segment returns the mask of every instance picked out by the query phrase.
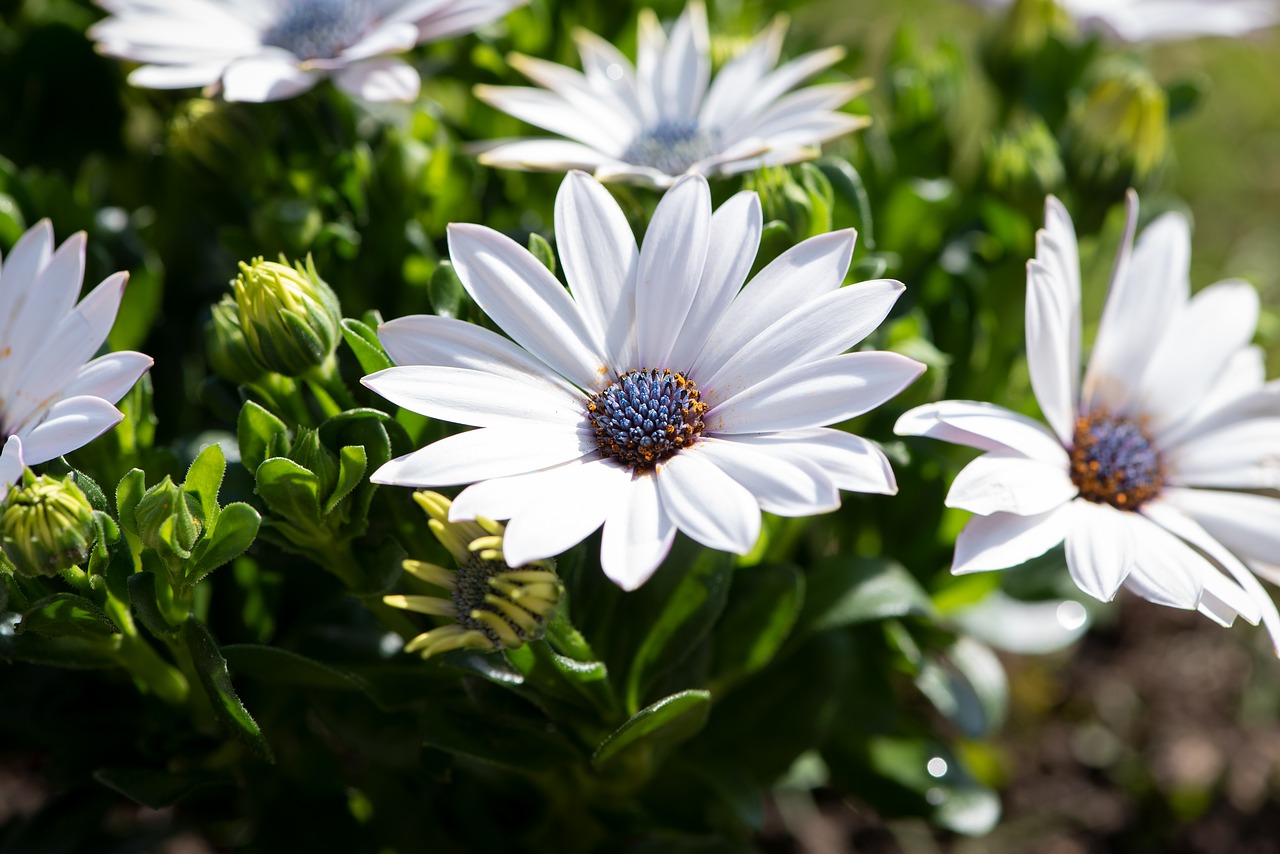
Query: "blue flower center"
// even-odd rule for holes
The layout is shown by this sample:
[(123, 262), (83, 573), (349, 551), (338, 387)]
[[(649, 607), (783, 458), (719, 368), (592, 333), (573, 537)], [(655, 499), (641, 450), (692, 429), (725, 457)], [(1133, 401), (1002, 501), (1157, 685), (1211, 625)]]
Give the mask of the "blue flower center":
[(695, 384), (682, 375), (668, 370), (649, 369), (631, 371), (621, 376), (603, 391), (589, 398), (586, 413), (601, 452), (637, 470), (646, 470), (696, 441), (704, 430), (702, 418), (708, 407), (701, 400)]
[(719, 133), (714, 130), (700, 128), (696, 121), (673, 120), (662, 122), (639, 135), (631, 142), (621, 158), (626, 163), (653, 168), (668, 175), (679, 175), (684, 173), (695, 163), (719, 151)]
[(1154, 442), (1139, 420), (1114, 416), (1103, 410), (1077, 418), (1073, 446), (1070, 450), (1071, 476), (1082, 497), (1095, 503), (1104, 503), (1123, 510), (1135, 510), (1159, 493), (1165, 481), (1164, 467)]
[(367, 0), (292, 0), (263, 36), (263, 44), (284, 48), (303, 60), (334, 58), (357, 41), (365, 32), (373, 17)]

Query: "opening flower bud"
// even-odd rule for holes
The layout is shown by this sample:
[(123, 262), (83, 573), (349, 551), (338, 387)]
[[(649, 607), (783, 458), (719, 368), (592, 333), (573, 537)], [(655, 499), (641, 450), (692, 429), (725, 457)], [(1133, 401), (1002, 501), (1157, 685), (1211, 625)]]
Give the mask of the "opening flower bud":
[(241, 274), (232, 283), (239, 321), (249, 352), (263, 369), (292, 377), (300, 376), (322, 365), (332, 356), (341, 336), (341, 309), (335, 294), (318, 275), (310, 256), (305, 264), (298, 263), (291, 267), (283, 256), (279, 263), (256, 258), (250, 264), (240, 263)]
[(83, 563), (88, 559), (95, 537), (92, 508), (83, 492), (71, 479), (46, 476), (34, 477), (28, 471), (22, 487), (10, 492), (0, 519), (0, 543), (5, 555), (19, 573), (28, 576), (54, 575), (60, 571)]
[(193, 514), (187, 493), (166, 476), (164, 480), (148, 489), (135, 509), (135, 519), (139, 536), (145, 546), (154, 550), (168, 569), (177, 575), (181, 574), (183, 563), (191, 557), (192, 550), (201, 533), (201, 524)]

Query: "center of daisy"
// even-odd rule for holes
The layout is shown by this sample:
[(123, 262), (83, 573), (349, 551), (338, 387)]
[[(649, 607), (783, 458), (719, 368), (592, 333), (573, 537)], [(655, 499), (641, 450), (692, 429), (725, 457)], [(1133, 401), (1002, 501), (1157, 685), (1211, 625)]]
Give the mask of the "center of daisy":
[(512, 572), (503, 560), (485, 560), (474, 554), (471, 559), (459, 565), (456, 574), (456, 585), (451, 593), (451, 600), (457, 611), (455, 619), (458, 625), (484, 634), (497, 648), (504, 644), (497, 631), (488, 622), (473, 615), (477, 612), (488, 612), (500, 618), (522, 642), (527, 642), (535, 636), (540, 636), (540, 628), (545, 621), (545, 614), (533, 613), (512, 603), (507, 610), (517, 609), (522, 619), (513, 620), (512, 615), (493, 602), (491, 597), (496, 589), (491, 582), (497, 577)]
[(601, 452), (637, 470), (646, 470), (697, 440), (704, 428), (702, 417), (707, 410), (694, 383), (682, 375), (669, 370), (646, 369), (631, 371), (621, 376), (601, 392), (588, 399), (587, 415)]
[(634, 139), (621, 157), (623, 161), (635, 165), (650, 167), (669, 175), (681, 175), (695, 163), (717, 152), (719, 147), (719, 135), (717, 131), (700, 128), (696, 121), (682, 120), (668, 120), (646, 130)]
[(1144, 503), (1158, 494), (1166, 478), (1160, 455), (1153, 440), (1140, 421), (1099, 411), (1077, 418), (1073, 444), (1070, 450), (1071, 476), (1082, 497), (1095, 503), (1105, 503), (1122, 510), (1136, 510)]
[(301, 59), (332, 59), (356, 42), (364, 34), (372, 17), (369, 0), (291, 0), (263, 36), (263, 44), (284, 48)]

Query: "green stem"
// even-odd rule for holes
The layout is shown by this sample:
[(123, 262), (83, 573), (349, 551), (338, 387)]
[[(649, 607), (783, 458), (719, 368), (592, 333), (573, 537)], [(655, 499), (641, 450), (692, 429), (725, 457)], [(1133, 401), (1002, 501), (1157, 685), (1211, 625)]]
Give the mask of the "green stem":
[(182, 673), (164, 660), (150, 644), (140, 635), (127, 607), (113, 597), (108, 597), (103, 608), (121, 631), (120, 644), (115, 653), (121, 666), (128, 671), (142, 688), (152, 693), (171, 706), (180, 707), (186, 704), (190, 691), (189, 683)]
[(561, 608), (547, 624), (545, 638), (560, 654), (581, 662), (590, 662), (599, 660), (583, 635), (574, 627)]

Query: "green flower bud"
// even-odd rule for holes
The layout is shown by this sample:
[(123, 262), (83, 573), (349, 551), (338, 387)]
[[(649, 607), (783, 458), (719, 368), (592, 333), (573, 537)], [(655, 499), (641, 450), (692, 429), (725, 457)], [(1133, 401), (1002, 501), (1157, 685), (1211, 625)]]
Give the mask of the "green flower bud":
[(179, 577), (185, 562), (191, 557), (193, 548), (201, 533), (202, 524), (193, 514), (193, 499), (167, 476), (164, 480), (148, 489), (134, 510), (138, 534), (144, 545), (154, 550), (168, 569)]
[(1106, 65), (1088, 95), (1073, 104), (1067, 121), (1068, 154), (1072, 164), (1087, 181), (1121, 188), (1148, 176), (1165, 160), (1168, 147), (1168, 96), (1145, 67), (1135, 62), (1124, 61)]
[(209, 365), (218, 376), (237, 385), (253, 381), (262, 375), (263, 370), (249, 349), (243, 330), (240, 325), (237, 303), (229, 296), (225, 296), (220, 302), (213, 306), (211, 319), (205, 325), (205, 342)]
[(282, 255), (280, 264), (257, 258), (250, 264), (240, 263), (241, 273), (232, 285), (241, 327), (250, 353), (263, 369), (295, 378), (325, 363), (332, 355), (341, 337), (341, 310), (335, 294), (318, 275), (310, 256), (305, 265), (299, 263), (290, 268)]
[(446, 596), (404, 595), (384, 596), (385, 605), (449, 619), (448, 623), (417, 636), (407, 643), (404, 650), (426, 658), (454, 649), (494, 650), (513, 649), (542, 638), (563, 597), (564, 587), (549, 560), (513, 568), (507, 565), (502, 549), (505, 525), (486, 519), (452, 522), (448, 518), (450, 500), (434, 492), (417, 492), (413, 497), (429, 516), (429, 527), (457, 563), (456, 571), (422, 561), (406, 560), (402, 567), (409, 574), (446, 592)]
[(986, 154), (988, 179), (993, 188), (1004, 193), (1039, 201), (1046, 195), (1057, 191), (1065, 178), (1065, 171), (1059, 152), (1057, 140), (1039, 115), (1015, 123), (1009, 131), (999, 134), (987, 145)]
[(8, 559), (20, 574), (28, 576), (54, 575), (60, 571), (84, 563), (88, 558), (96, 535), (93, 520), (93, 510), (85, 495), (71, 479), (46, 476), (34, 477), (28, 471), (21, 489), (11, 490), (0, 520), (0, 546)]

